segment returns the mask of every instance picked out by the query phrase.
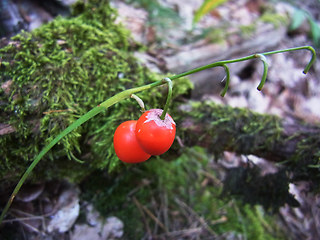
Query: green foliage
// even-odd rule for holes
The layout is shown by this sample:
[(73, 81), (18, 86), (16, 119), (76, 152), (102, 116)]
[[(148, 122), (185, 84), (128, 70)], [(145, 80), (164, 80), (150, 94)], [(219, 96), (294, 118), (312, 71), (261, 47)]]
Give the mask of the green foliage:
[[(284, 239), (275, 221), (274, 217), (267, 215), (261, 207), (244, 205), (230, 198), (221, 198), (222, 190), (216, 172), (210, 167), (212, 163), (204, 148), (195, 147), (184, 149), (182, 155), (173, 161), (166, 160), (159, 158), (150, 160), (142, 164), (132, 165), (119, 175), (115, 176), (101, 173), (94, 174), (83, 183), (82, 188), (84, 200), (93, 200), (95, 207), (106, 216), (111, 215), (119, 217), (124, 223), (125, 239), (141, 239), (147, 231), (146, 224), (153, 230), (156, 226), (154, 221), (146, 212), (142, 217), (142, 211), (136, 203), (137, 202), (156, 216), (159, 221), (163, 223), (168, 222), (168, 231), (181, 230), (174, 227), (188, 228), (191, 220), (192, 224), (198, 221), (200, 217), (205, 221), (210, 229), (219, 235), (228, 233), (244, 237), (246, 239)], [(201, 237), (206, 240), (209, 235), (204, 231)], [(162, 234), (164, 229), (158, 228), (157, 234)], [(220, 223), (216, 220), (222, 219)]]
[[(289, 26), (289, 18), (285, 15), (277, 13), (274, 8), (266, 7), (261, 15), (255, 20), (250, 24), (244, 25), (240, 25), (236, 26), (238, 31), (231, 32), (227, 30), (230, 26), (230, 23), (227, 21), (221, 21), (218, 26), (206, 28), (201, 30), (201, 34), (194, 36), (189, 36), (187, 42), (193, 42), (205, 38), (211, 42), (216, 43), (220, 43), (225, 41), (230, 38), (230, 35), (236, 34), (240, 35), (244, 38), (252, 37), (256, 32), (258, 27), (261, 27), (261, 23), (268, 23), (272, 24), (275, 28), (279, 28), (281, 26)], [(195, 19), (198, 18), (197, 14), (200, 14), (201, 11), (211, 10), (210, 6), (216, 7), (215, 3), (218, 5), (223, 3), (227, 1), (213, 0), (204, 1), (203, 6), (199, 9), (200, 13), (196, 12)]]
[[(108, 1), (90, 1), (86, 3), (78, 3), (74, 8), (75, 17), (68, 19), (59, 17), (51, 22), (30, 33), (24, 32), (1, 44), (6, 46), (0, 49), (1, 65), (1, 85), (6, 81), (11, 81), (10, 92), (6, 93), (4, 89), (0, 88), (0, 100), (3, 111), (0, 115), (0, 122), (9, 124), (15, 128), (15, 132), (1, 136), (0, 143), (3, 161), (0, 167), (0, 179), (9, 179), (15, 182), (37, 153), (58, 134), (75, 120), (98, 104), (117, 93), (125, 89), (160, 80), (163, 76), (152, 73), (138, 62), (131, 53), (131, 47), (128, 41), (129, 35), (128, 31), (121, 26), (114, 23), (116, 12), (108, 6)], [(51, 151), (45, 157), (34, 170), (33, 177), (50, 179), (68, 176), (70, 181), (78, 181), (95, 169), (104, 169), (108, 166), (110, 171), (117, 167), (119, 162), (114, 153), (112, 145), (112, 137), (117, 125), (123, 121), (130, 119), (136, 119), (140, 115), (139, 107), (134, 100), (125, 100), (92, 119), (68, 135)], [(159, 88), (138, 95), (151, 107), (164, 107), (166, 88)], [(174, 98), (183, 93), (192, 85), (183, 78), (179, 83), (180, 89), (174, 90)], [(81, 164), (69, 159), (81, 160), (85, 163)]]
[(290, 30), (295, 30), (300, 27), (303, 22), (307, 20), (310, 26), (310, 31), (313, 42), (314, 43), (316, 47), (320, 47), (320, 26), (317, 22), (311, 15), (311, 14), (307, 12), (308, 11), (302, 9), (296, 8), (291, 18), (292, 20), (290, 28)]
[(222, 4), (228, 0), (204, 0), (203, 4), (200, 7), (195, 13), (193, 21), (193, 23), (197, 23), (203, 16), (207, 14), (212, 10)]
[(267, 12), (263, 13), (259, 19), (260, 19), (260, 21), (273, 24), (275, 26), (273, 27), (279, 28), (279, 27), (284, 25), (288, 25), (288, 19), (285, 15), (281, 15), (281, 14), (270, 11), (265, 11)]
[(294, 30), (301, 26), (302, 22), (303, 23), (306, 18), (306, 12), (302, 10), (298, 9), (295, 9), (295, 10), (292, 16), (292, 20), (290, 28), (292, 30)]
[(199, 35), (199, 39), (202, 38), (204, 38), (208, 39), (211, 43), (223, 43), (225, 40), (227, 36), (225, 29), (224, 29), (221, 27), (217, 28), (208, 28), (203, 30), (203, 33), (200, 37)]
[(151, 159), (142, 164), (137, 164), (127, 167), (127, 169), (116, 176), (112, 175), (104, 175), (100, 173), (94, 174), (84, 182), (82, 188), (85, 193), (83, 197), (86, 200), (92, 199), (97, 210), (106, 216), (112, 214), (117, 216), (125, 222), (125, 232), (127, 239), (141, 239), (145, 231), (141, 217), (141, 213), (134, 202), (133, 197), (137, 199), (140, 203), (148, 208), (152, 208), (152, 202), (157, 201), (162, 198), (164, 194), (168, 196), (172, 202), (175, 196), (188, 196), (186, 191), (192, 183), (194, 179), (190, 173), (196, 169), (194, 160), (186, 161), (186, 155), (184, 155), (173, 162), (167, 162), (159, 158), (155, 159)]
[(242, 36), (246, 38), (247, 37), (251, 37), (254, 32), (256, 31), (257, 27), (255, 23), (248, 25), (243, 25), (239, 26), (240, 32)]
[(170, 8), (164, 6), (160, 4), (158, 0), (152, 0), (154, 1), (146, 0), (124, 0), (128, 3), (144, 8), (148, 13), (148, 24), (151, 26), (155, 27), (157, 31), (161, 33), (165, 33), (166, 32), (168, 28), (173, 28), (177, 26), (181, 23), (181, 19), (177, 12)]

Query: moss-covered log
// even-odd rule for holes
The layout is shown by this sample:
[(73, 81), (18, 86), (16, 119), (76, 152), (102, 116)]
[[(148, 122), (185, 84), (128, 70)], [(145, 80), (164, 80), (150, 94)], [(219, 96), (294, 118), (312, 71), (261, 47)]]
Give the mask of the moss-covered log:
[(192, 102), (181, 107), (177, 114), (181, 120), (179, 126), (181, 130), (181, 138), (185, 145), (199, 145), (205, 147), (211, 152), (217, 155), (221, 154), (225, 150), (247, 155), (251, 154), (265, 158), (270, 161), (280, 163), (294, 174), (292, 179), (297, 180), (302, 179), (313, 180), (316, 184), (320, 179), (320, 125), (308, 125), (301, 122), (288, 122), (275, 116), (255, 113), (247, 109), (233, 108), (226, 106), (217, 105), (212, 102)]
[[(130, 37), (129, 32), (120, 25), (115, 23), (116, 11), (110, 7), (108, 1), (98, 1), (92, 0), (85, 3), (80, 2), (74, 6), (74, 15), (69, 19), (60, 17), (32, 32), (24, 32), (10, 39), (1, 39), (0, 44), (0, 109), (0, 146), (1, 152), (0, 179), (16, 182), (40, 150), (69, 125), (91, 109), (112, 96), (126, 89), (144, 85), (151, 82), (161, 80), (164, 76), (152, 73), (137, 60), (132, 53), (136, 46), (129, 41)], [(41, 160), (32, 175), (33, 179), (67, 178), (71, 181), (78, 181), (96, 169), (107, 169), (111, 171), (119, 166), (119, 162), (112, 148), (112, 136), (117, 126), (123, 121), (131, 119), (137, 119), (141, 113), (138, 104), (133, 100), (128, 99), (114, 106), (70, 133)], [(166, 99), (166, 88), (162, 87), (138, 94), (146, 103), (147, 107), (162, 107)], [(179, 88), (174, 88), (174, 99), (185, 92), (192, 86), (188, 80), (182, 79), (179, 84)], [(84, 162), (79, 165), (78, 159)]]
[[(130, 44), (128, 32), (121, 26), (115, 23), (116, 13), (109, 6), (107, 1), (91, 1), (85, 4), (81, 3), (75, 6), (74, 16), (70, 19), (58, 18), (33, 32), (20, 34), (11, 39), (1, 41), (0, 58), (1, 85), (0, 92), (0, 143), (1, 155), (0, 180), (17, 181), (38, 152), (73, 121), (98, 104), (115, 94), (125, 89), (143, 85), (160, 79), (164, 76), (152, 73), (135, 59), (131, 53), (134, 47)], [(278, 162), (284, 161), (300, 177), (319, 178), (319, 126), (310, 127), (303, 125), (290, 125), (273, 116), (261, 115), (242, 109), (234, 109), (209, 103), (189, 103), (185, 109), (181, 106), (181, 96), (191, 89), (191, 83), (185, 79), (174, 81), (174, 96), (171, 111), (178, 123), (178, 135), (186, 145), (201, 145), (206, 147), (212, 152), (218, 154), (226, 150), (244, 154), (254, 154)], [(132, 100), (124, 100), (75, 130), (50, 151), (35, 169), (33, 175), (34, 179), (48, 179), (68, 177), (72, 181), (79, 181), (96, 169), (107, 169), (112, 170), (120, 165), (113, 151), (112, 138), (114, 130), (120, 122), (130, 119), (137, 119), (140, 114), (138, 105)], [(164, 107), (166, 88), (157, 88), (139, 95), (149, 108)], [(79, 158), (83, 163), (73, 162)], [(180, 147), (175, 143), (175, 149)]]

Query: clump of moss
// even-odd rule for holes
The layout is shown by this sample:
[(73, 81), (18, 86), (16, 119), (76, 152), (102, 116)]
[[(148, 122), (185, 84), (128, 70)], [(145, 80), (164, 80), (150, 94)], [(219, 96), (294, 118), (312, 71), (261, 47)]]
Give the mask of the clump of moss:
[(275, 28), (280, 28), (278, 27), (285, 25), (283, 26), (288, 26), (289, 22), (289, 17), (278, 13), (268, 11), (261, 15), (260, 20), (263, 22), (267, 23), (271, 23)]
[[(176, 115), (182, 118), (176, 120), (182, 122), (189, 118), (191, 119), (194, 126), (206, 127), (206, 131), (198, 131), (196, 127), (194, 127), (194, 131), (187, 131), (188, 135), (184, 136), (185, 130), (183, 126), (180, 127), (181, 137), (187, 144), (193, 143), (195, 139), (201, 139), (202, 145), (206, 145), (209, 151), (218, 156), (226, 150), (231, 149), (235, 152), (241, 154), (253, 154), (255, 151), (268, 152), (268, 149), (272, 149), (273, 145), (280, 139), (283, 129), (280, 125), (280, 121), (278, 117), (272, 115), (260, 114), (256, 113), (244, 108), (233, 108), (229, 106), (222, 106), (211, 101), (199, 102), (193, 101), (195, 102), (190, 102), (189, 110), (185, 112), (182, 108)], [(199, 136), (199, 134), (203, 134), (203, 136)]]
[(239, 26), (241, 36), (245, 38), (253, 37), (251, 36), (256, 32), (257, 28), (256, 23), (254, 23), (247, 25), (243, 25)]
[[(0, 179), (16, 181), (21, 175), (39, 151), (72, 122), (98, 104), (117, 93), (128, 88), (140, 86), (160, 79), (164, 77), (151, 72), (143, 66), (134, 58), (129, 40), (129, 32), (120, 25), (115, 23), (116, 13), (109, 5), (107, 1), (92, 1), (85, 3), (78, 3), (74, 8), (75, 16), (69, 19), (60, 17), (32, 32), (23, 32), (9, 40), (3, 40), (0, 51), (1, 63), (1, 85), (6, 82), (11, 82), (9, 90), (0, 88), (0, 100), (3, 111), (0, 115), (0, 123), (8, 124), (14, 128), (15, 132), (1, 136), (0, 143), (3, 161), (0, 167)], [(117, 167), (119, 163), (112, 148), (112, 138), (114, 130), (120, 122), (130, 119), (136, 119), (140, 115), (137, 103), (132, 100), (124, 100), (75, 130), (65, 138), (49, 152), (34, 170), (33, 177), (40, 179), (49, 179), (63, 177), (68, 177), (70, 181), (78, 181), (93, 170), (107, 168), (111, 171)], [(165, 100), (166, 88), (157, 88), (139, 95), (150, 107), (163, 107)], [(176, 98), (192, 85), (185, 79), (180, 81), (179, 87), (174, 93)], [(82, 165), (71, 159), (84, 161)]]

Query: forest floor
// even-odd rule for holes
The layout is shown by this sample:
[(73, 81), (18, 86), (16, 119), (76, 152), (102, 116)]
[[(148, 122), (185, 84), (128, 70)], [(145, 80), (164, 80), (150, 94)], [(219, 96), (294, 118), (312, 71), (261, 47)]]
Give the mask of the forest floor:
[[(144, 64), (154, 71), (164, 73), (177, 73), (216, 61), (250, 55), (255, 53), (306, 45), (316, 46), (320, 40), (320, 2), (316, 0), (309, 0), (302, 2), (254, 0), (227, 1), (203, 16), (197, 23), (193, 23), (194, 13), (202, 4), (203, 0), (163, 0), (153, 3), (142, 1), (117, 1), (110, 2), (120, 12), (117, 20), (126, 26), (132, 33), (135, 44), (145, 45), (145, 51), (135, 53), (136, 57)], [(213, 69), (189, 76), (194, 85), (192, 99), (208, 100), (234, 107), (244, 107), (260, 113), (273, 114), (289, 121), (302, 121), (313, 124), (320, 124), (320, 61), (316, 62), (309, 74), (305, 75), (301, 72), (310, 59), (310, 54), (303, 51), (273, 55), (267, 58), (270, 66), (266, 84), (261, 92), (256, 90), (261, 78), (263, 68), (259, 60), (230, 65), (230, 83), (229, 90), (223, 99), (219, 94), (224, 85), (224, 69)], [(174, 205), (168, 204), (169, 190), (161, 187), (150, 199), (148, 207), (135, 194), (139, 189), (151, 187), (155, 180), (151, 177), (144, 179), (127, 195), (136, 207), (136, 211), (142, 216), (144, 233), (143, 239), (255, 239), (248, 233), (250, 221), (243, 217), (239, 204), (233, 199), (225, 203), (235, 211), (241, 228), (247, 234), (238, 234), (227, 227), (224, 233), (216, 232), (215, 226), (232, 221), (221, 201), (214, 209), (221, 211), (211, 217), (215, 219), (208, 223), (208, 215), (203, 216), (201, 205), (193, 204), (177, 197), (173, 197)], [(280, 208), (275, 220), (261, 220), (269, 215), (260, 207), (256, 205), (253, 212), (261, 221), (266, 232), (282, 232), (273, 239), (320, 239), (320, 196), (308, 193), (310, 186), (306, 181), (294, 185), (290, 183), (290, 191), (300, 203), (300, 207), (294, 208), (287, 206)], [(191, 155), (206, 159), (202, 163), (190, 162), (196, 166), (189, 167), (183, 166), (186, 170), (192, 172), (197, 165), (197, 171), (189, 178), (199, 182), (197, 187), (188, 189), (188, 194), (201, 201), (208, 201), (206, 188), (220, 188), (226, 169), (252, 163), (264, 169), (262, 175), (277, 171), (278, 166), (254, 156), (239, 156), (228, 151), (217, 161), (199, 151), (191, 150)], [(31, 30), (52, 19), (58, 14), (68, 16), (68, 12), (70, 1), (48, 1), (47, 5), (36, 1), (11, 1), (7, 0), (2, 3), (1, 13), (16, 7), (19, 11), (12, 10), (11, 14), (2, 15), (2, 37), (13, 36), (18, 30), (14, 18), (24, 23), (19, 27)], [(118, 239), (125, 238), (124, 215), (117, 217), (108, 217), (103, 224), (98, 221), (99, 213), (95, 212), (87, 199), (81, 203), (81, 209), (90, 216), (91, 228), (85, 228), (81, 223), (73, 227), (73, 231), (61, 234), (46, 234), (39, 239), (102, 239)], [(79, 201), (79, 189), (69, 185), (59, 183), (63, 191), (59, 191), (58, 202), (68, 201), (69, 205), (65, 210), (68, 217)], [(44, 233), (62, 229), (62, 222), (57, 220), (46, 227), (47, 231), (42, 230), (43, 224), (22, 223), (27, 229), (20, 227), (19, 231), (23, 232), (28, 240), (29, 232), (38, 237)], [(42, 193), (45, 184), (39, 184), (37, 188), (26, 192), (25, 199), (34, 198), (30, 196)], [(168, 165), (176, 175), (182, 174), (175, 171), (173, 165)], [(55, 183), (47, 183), (45, 188), (50, 189)], [(280, 226), (280, 230), (274, 227), (273, 221)], [(118, 182), (125, 181), (124, 177), (120, 177)], [(101, 236), (96, 235), (100, 228)], [(316, 28), (313, 24), (318, 24), (318, 33)], [(72, 228), (66, 223), (66, 229)], [(138, 173), (142, 170), (133, 168)], [(215, 193), (209, 197), (220, 195)], [(306, 20), (298, 21), (299, 17)], [(311, 17), (309, 22), (306, 16)], [(23, 216), (17, 212), (17, 216)]]

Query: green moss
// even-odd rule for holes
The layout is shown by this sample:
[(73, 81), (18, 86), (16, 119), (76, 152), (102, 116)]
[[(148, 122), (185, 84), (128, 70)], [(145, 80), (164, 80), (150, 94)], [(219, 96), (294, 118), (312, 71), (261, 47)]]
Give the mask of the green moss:
[(271, 12), (268, 11), (261, 15), (261, 17), (259, 18), (261, 22), (271, 23), (274, 27), (279, 28), (281, 26), (288, 26), (289, 22), (289, 17), (282, 14)]
[[(125, 239), (141, 239), (147, 231), (146, 223), (153, 232), (157, 224), (145, 211), (138, 208), (137, 203), (146, 208), (162, 223), (168, 222), (167, 227), (169, 231), (191, 228), (190, 221), (194, 224), (200, 219), (195, 218), (195, 214), (202, 218), (215, 233), (219, 235), (230, 233), (244, 236), (248, 239), (285, 239), (277, 226), (275, 216), (267, 215), (261, 207), (246, 205), (232, 199), (221, 197), (222, 189), (215, 171), (211, 166), (212, 162), (203, 148), (196, 147), (184, 149), (183, 154), (173, 161), (161, 159), (152, 159), (145, 163), (131, 166), (119, 175), (114, 176), (97, 173), (88, 178), (82, 185), (83, 199), (93, 201), (96, 208), (106, 216), (111, 215), (119, 217), (124, 223)], [(203, 231), (200, 239), (210, 239), (207, 232)], [(163, 234), (164, 230), (159, 228), (154, 234)], [(225, 219), (218, 223), (218, 219)], [(167, 212), (167, 218), (164, 217)]]
[[(286, 239), (285, 235), (276, 222), (278, 221), (276, 216), (269, 216), (265, 215), (261, 218), (257, 216), (258, 213), (256, 209), (260, 207), (245, 205), (233, 202), (231, 207), (224, 209), (227, 211), (226, 218), (229, 220), (224, 224), (219, 225), (217, 231), (221, 233), (229, 232), (239, 236), (243, 236), (245, 239), (254, 240), (259, 239), (263, 240), (267, 240)], [(237, 210), (234, 208), (238, 208)]]
[[(164, 76), (152, 73), (140, 64), (138, 60), (133, 57), (131, 46), (128, 40), (130, 36), (127, 30), (120, 25), (114, 23), (116, 12), (108, 6), (108, 1), (89, 1), (87, 4), (79, 3), (74, 7), (74, 11), (77, 15), (69, 19), (59, 17), (49, 23), (30, 33), (24, 32), (1, 44), (0, 55), (2, 63), (0, 70), (2, 75), (1, 84), (7, 81), (12, 80), (9, 94), (1, 89), (0, 100), (3, 111), (0, 115), (0, 123), (9, 124), (15, 128), (16, 132), (1, 136), (0, 143), (3, 161), (0, 167), (0, 179), (8, 179), (16, 181), (39, 151), (72, 122), (98, 104), (117, 93), (125, 89), (143, 85), (160, 79)], [(75, 130), (65, 138), (47, 154), (34, 171), (33, 177), (39, 179), (47, 179), (67, 177), (72, 181), (78, 181), (95, 169), (108, 169), (111, 171), (117, 167), (119, 162), (114, 153), (112, 145), (112, 136), (117, 125), (123, 121), (130, 119), (137, 119), (140, 113), (137, 103), (133, 100), (125, 100), (104, 112)], [(139, 95), (149, 107), (164, 107), (166, 92), (164, 86)], [(175, 98), (184, 93), (192, 85), (187, 81), (182, 79), (174, 93)], [(71, 160), (83, 160), (83, 165)]]
[(213, 43), (223, 43), (225, 40), (227, 36), (226, 31), (227, 30), (222, 27), (220, 28), (210, 28), (206, 30), (205, 29), (204, 37), (208, 38), (209, 41)]
[(243, 37), (248, 37), (252, 36), (255, 32), (257, 27), (256, 24), (257, 23), (252, 23), (254, 24), (247, 25), (243, 25), (239, 26), (240, 32)]
[(190, 111), (176, 114), (178, 116), (183, 116), (183, 118), (176, 121), (184, 121), (184, 118), (191, 117), (195, 126), (206, 126), (205, 136), (197, 136), (198, 132), (196, 128), (194, 132), (187, 130), (188, 136), (184, 136), (185, 129), (183, 128), (179, 129), (182, 139), (188, 142), (188, 139), (202, 139), (202, 142), (206, 142), (203, 138), (207, 139), (207, 145), (209, 150), (217, 156), (227, 149), (231, 149), (242, 154), (251, 154), (259, 149), (260, 153), (264, 149), (272, 149), (273, 144), (280, 139), (283, 129), (281, 128), (279, 119), (275, 116), (255, 113), (245, 108), (234, 108), (226, 106), (222, 106), (209, 101), (204, 102), (190, 102), (191, 106)]
[(257, 28), (261, 26), (261, 22), (265, 23), (269, 23), (273, 25), (275, 28), (279, 28), (281, 26), (288, 26), (289, 22), (289, 17), (282, 14), (276, 13), (274, 9), (270, 9), (266, 11), (260, 16), (260, 17), (251, 24), (247, 25), (243, 25), (239, 26), (240, 32), (244, 38), (249, 37), (250, 37), (256, 32)]
[[(174, 197), (185, 198), (188, 196), (188, 189), (197, 177), (197, 170), (203, 163), (198, 163), (196, 158), (188, 158), (185, 153), (181, 157), (174, 161), (167, 162), (162, 159), (152, 159), (142, 164), (134, 165), (121, 172), (121, 174), (104, 176), (100, 173), (94, 174), (83, 183), (82, 188), (85, 193), (82, 197), (86, 200), (93, 199), (96, 208), (104, 215), (115, 215), (125, 222), (125, 231), (127, 239), (141, 239), (145, 232), (145, 228), (141, 212), (135, 203), (133, 197), (143, 206), (147, 207), (152, 212), (154, 212), (154, 206), (159, 204), (165, 194), (173, 207)], [(148, 217), (148, 224), (153, 227), (155, 222)], [(186, 150), (190, 154), (197, 154), (195, 150)]]
[[(307, 130), (299, 136), (300, 140), (297, 145), (296, 154), (286, 163), (289, 169), (295, 173), (294, 180), (302, 180), (306, 179), (311, 180), (313, 184), (313, 192), (320, 192), (320, 153), (319, 149), (320, 143), (320, 138), (315, 134), (311, 134)], [(314, 128), (316, 129), (319, 127), (315, 126)]]

